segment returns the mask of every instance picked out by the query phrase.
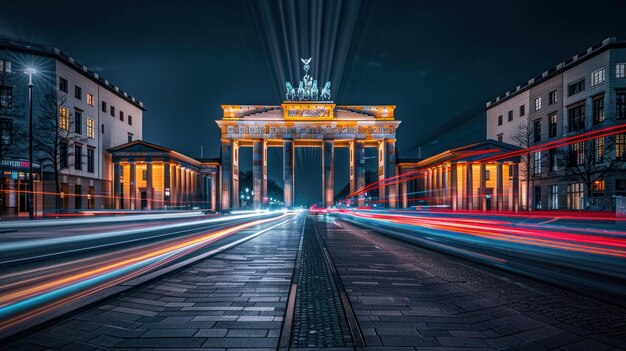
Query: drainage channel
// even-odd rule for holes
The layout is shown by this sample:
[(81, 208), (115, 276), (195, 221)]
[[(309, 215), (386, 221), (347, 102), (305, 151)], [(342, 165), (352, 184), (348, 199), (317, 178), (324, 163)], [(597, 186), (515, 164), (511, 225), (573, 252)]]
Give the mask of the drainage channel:
[(364, 343), (354, 315), (345, 291), (333, 264), (316, 227), (311, 218), (307, 218), (304, 224), (299, 253), (297, 259), (286, 313), (286, 317), (279, 344), (279, 349), (284, 350), (295, 348), (313, 348), (363, 347)]

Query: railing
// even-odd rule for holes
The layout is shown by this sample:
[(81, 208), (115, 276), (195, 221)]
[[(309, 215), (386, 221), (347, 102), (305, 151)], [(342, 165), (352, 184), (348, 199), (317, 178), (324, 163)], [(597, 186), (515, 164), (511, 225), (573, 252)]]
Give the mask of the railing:
[(601, 196), (599, 197), (586, 197), (582, 199), (582, 210), (587, 211), (595, 211), (612, 212), (616, 211), (616, 201), (617, 197), (613, 196)]

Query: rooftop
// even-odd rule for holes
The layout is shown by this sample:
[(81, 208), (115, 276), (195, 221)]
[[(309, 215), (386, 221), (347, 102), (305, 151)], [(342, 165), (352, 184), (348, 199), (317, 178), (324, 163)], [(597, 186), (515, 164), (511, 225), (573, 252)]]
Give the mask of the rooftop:
[(54, 58), (60, 61), (109, 90), (116, 95), (144, 111), (145, 111), (143, 103), (111, 83), (75, 60), (74, 58), (65, 54), (55, 47), (46, 45), (25, 42), (18, 40), (0, 36), (0, 48), (24, 52), (30, 54), (46, 56)]
[(493, 107), (506, 100), (556, 75), (589, 59), (610, 48), (621, 47), (626, 47), (626, 40), (620, 40), (616, 37), (610, 37), (589, 48), (584, 52), (575, 55), (571, 58), (558, 64), (554, 67), (543, 72), (542, 74), (530, 79), (525, 83), (516, 86), (515, 88), (508, 91), (502, 96), (497, 96), (494, 100), (486, 102), (486, 109)]

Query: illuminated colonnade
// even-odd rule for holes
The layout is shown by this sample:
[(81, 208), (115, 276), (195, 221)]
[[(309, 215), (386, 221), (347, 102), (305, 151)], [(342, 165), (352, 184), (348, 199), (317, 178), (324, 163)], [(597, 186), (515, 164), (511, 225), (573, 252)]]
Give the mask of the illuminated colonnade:
[(116, 209), (134, 210), (167, 209), (180, 209), (197, 208), (217, 210), (217, 198), (216, 193), (220, 167), (219, 160), (198, 160), (188, 157), (169, 149), (142, 141), (135, 141), (109, 150), (113, 160), (113, 202)]
[(518, 211), (520, 203), (519, 174), (519, 155), (494, 161), (481, 161), (488, 157), (492, 160), (494, 155), (503, 154), (520, 149), (515, 146), (491, 140), (482, 142), (447, 151), (423, 160), (404, 161), (398, 162), (398, 170), (400, 186), (402, 207), (408, 207), (427, 204), (434, 207), (448, 208), (454, 210), (477, 210)]

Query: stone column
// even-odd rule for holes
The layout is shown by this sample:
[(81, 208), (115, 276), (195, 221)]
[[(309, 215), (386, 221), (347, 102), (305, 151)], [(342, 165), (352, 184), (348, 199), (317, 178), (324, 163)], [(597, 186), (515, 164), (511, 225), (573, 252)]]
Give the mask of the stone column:
[[(355, 174), (356, 180), (355, 191), (362, 190), (365, 186), (365, 145), (364, 140), (355, 140), (355, 156), (354, 160)], [(364, 206), (365, 195), (360, 193), (357, 197), (358, 201), (357, 202), (358, 206)]]
[(237, 140), (233, 140), (232, 145), (232, 164), (231, 177), (232, 181), (231, 194), (231, 208), (236, 209), (240, 208), (239, 187), (240, 187), (239, 182), (239, 143)]
[(293, 140), (289, 140), (285, 139), (283, 142), (283, 171), (284, 193), (284, 201), (286, 208), (292, 208), (294, 204), (294, 144)]
[(228, 139), (222, 139), (221, 150), (221, 165), (222, 169), (221, 176), (221, 210), (225, 210), (230, 209), (231, 192), (232, 174), (232, 140)]
[(262, 203), (264, 207), (268, 205), (268, 196), (267, 181), (268, 177), (267, 174), (268, 166), (267, 153), (268, 141), (264, 139), (262, 145), (262, 175), (263, 173), (262, 180), (262, 191), (261, 195)]
[(482, 211), (486, 211), (487, 209), (486, 188), (486, 165), (483, 161), (481, 164), (480, 162), (479, 189), (479, 203)]
[(322, 185), (323, 189), (322, 198), (322, 203), (324, 207), (330, 207), (334, 205), (334, 140), (328, 140), (323, 140), (322, 163), (323, 170), (322, 171)]
[(255, 139), (253, 142), (253, 159), (252, 163), (253, 177), (253, 205), (254, 209), (260, 209), (263, 204), (263, 161), (263, 140), (259, 139)]
[(177, 179), (176, 188), (176, 203), (177, 207), (178, 207), (182, 206), (183, 200), (184, 189), (183, 186), (183, 171), (181, 166), (177, 164), (176, 169), (176, 174), (177, 172), (176, 181)]
[(154, 200), (154, 197), (152, 173), (152, 162), (147, 162), (146, 167), (146, 189), (147, 205), (147, 209), (151, 209), (155, 206), (153, 204)]
[(466, 206), (466, 210), (473, 210), (473, 182), (472, 165), (471, 161), (466, 164), (466, 192), (465, 196)]
[(217, 178), (217, 173), (212, 171), (210, 180), (211, 206), (211, 210), (216, 212), (217, 208), (217, 198), (216, 194), (217, 186), (217, 181), (216, 176)]
[(171, 207), (170, 200), (172, 192), (171, 175), (171, 166), (168, 162), (164, 162), (163, 165), (164, 176), (163, 177), (163, 202), (164, 208), (166, 205), (169, 209), (170, 205)]
[(130, 192), (129, 196), (130, 200), (130, 208), (131, 210), (135, 210), (137, 208), (136, 203), (136, 166), (134, 161), (133, 161), (129, 164), (130, 168)]
[(397, 179), (395, 179), (396, 173), (396, 156), (395, 139), (386, 139), (385, 142), (386, 147), (385, 168), (385, 177), (392, 184), (386, 185), (386, 192), (388, 199), (387, 204), (389, 208), (396, 208), (398, 199), (398, 186)]
[(451, 206), (451, 203), (449, 187), (449, 174), (448, 169), (449, 165), (445, 164), (442, 168), (442, 204), (447, 206)]
[(513, 203), (513, 209), (515, 212), (519, 211), (520, 200), (519, 185), (519, 164), (515, 163), (512, 163), (511, 166), (513, 173), (512, 185), (512, 189), (513, 195), (512, 193)]
[(502, 211), (503, 209), (504, 190), (503, 189), (503, 166), (502, 162), (497, 162), (496, 167), (496, 207), (497, 211)]
[(122, 166), (119, 162), (114, 164), (113, 187), (113, 203), (115, 209), (119, 209), (122, 207), (121, 204), (123, 200), (121, 197), (121, 180), (122, 170)]
[(380, 206), (386, 207), (387, 201), (385, 189), (385, 186), (382, 185), (384, 181), (385, 175), (385, 166), (386, 164), (385, 159), (386, 155), (385, 148), (385, 144), (384, 139), (378, 142), (377, 156), (378, 160), (378, 180), (379, 182), (378, 187), (379, 195), (378, 202)]
[[(402, 205), (401, 203), (402, 208), (408, 208), (408, 184), (409, 180), (402, 180), (400, 184), (400, 193), (402, 201)], [(400, 171), (401, 178), (404, 173), (406, 173), (401, 170)], [(409, 178), (411, 177), (406, 177)]]
[(438, 166), (434, 168), (434, 187), (435, 203), (438, 205), (442, 204), (441, 203), (441, 166)]
[(458, 208), (458, 175), (457, 166), (456, 162), (451, 164), (450, 173), (450, 184), (449, 188), (451, 200), (451, 206), (453, 210), (457, 210)]
[(432, 191), (432, 183), (430, 178), (430, 174), (431, 170), (427, 169), (424, 173), (424, 194), (429, 204), (431, 203)]

